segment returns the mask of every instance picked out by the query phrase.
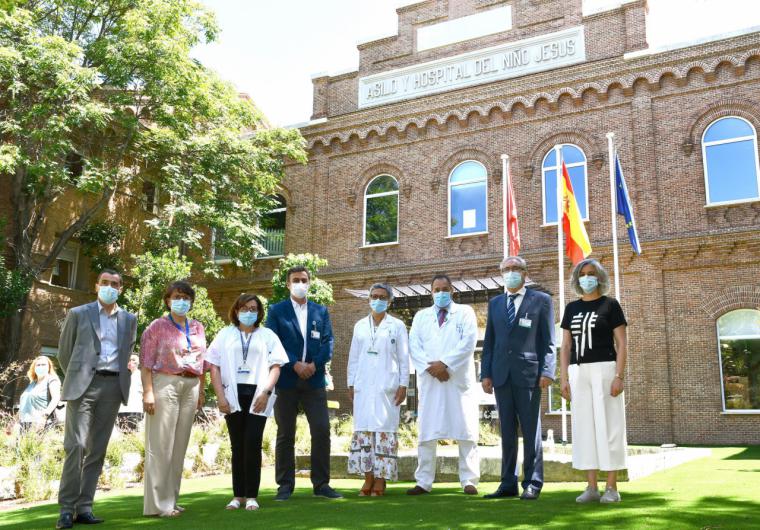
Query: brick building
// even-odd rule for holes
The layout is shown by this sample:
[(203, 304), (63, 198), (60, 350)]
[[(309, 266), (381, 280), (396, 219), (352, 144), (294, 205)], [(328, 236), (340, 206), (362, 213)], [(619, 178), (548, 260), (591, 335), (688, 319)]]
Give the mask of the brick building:
[[(595, 12), (584, 11), (582, 0), (429, 0), (398, 9), (398, 35), (361, 44), (358, 71), (314, 77), (313, 117), (301, 130), (308, 142), (310, 160), (307, 166), (290, 165), (283, 188), (285, 207), (285, 252), (312, 252), (330, 260), (322, 276), (334, 286), (336, 303), (332, 310), (336, 342), (332, 368), (336, 381), (335, 397), (346, 407), (345, 370), (352, 325), (369, 310), (361, 294), (374, 281), (386, 281), (398, 288), (396, 307), (406, 318), (431, 302), (425, 287), (434, 272), (448, 272), (457, 282), (459, 300), (473, 305), (483, 324), (487, 300), (499, 292), (498, 264), (502, 256), (502, 153), (509, 154), (522, 238), (522, 250), (533, 282), (557, 296), (556, 206), (552, 206), (552, 183), (556, 177), (552, 148), (560, 143), (580, 200), (595, 257), (611, 270), (610, 206), (606, 133), (613, 130), (635, 210), (643, 254), (633, 255), (620, 223), (621, 299), (629, 321), (629, 360), (626, 383), (629, 441), (636, 443), (723, 444), (758, 443), (760, 432), (760, 206), (757, 131), (760, 122), (760, 32), (742, 32), (666, 49), (649, 49), (646, 40), (647, 5), (644, 0), (608, 2)], [(220, 311), (244, 288), (266, 293), (273, 260), (261, 260), (252, 275), (236, 275), (211, 287)], [(544, 396), (543, 427), (559, 430), (556, 391), (551, 402)]]

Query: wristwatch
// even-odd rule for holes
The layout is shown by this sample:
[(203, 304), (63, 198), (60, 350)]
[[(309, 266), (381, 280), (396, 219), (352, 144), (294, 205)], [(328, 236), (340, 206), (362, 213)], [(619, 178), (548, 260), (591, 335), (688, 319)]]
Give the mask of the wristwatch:
[(266, 393), (269, 396), (273, 395), (272, 394), (272, 390), (267, 390)]

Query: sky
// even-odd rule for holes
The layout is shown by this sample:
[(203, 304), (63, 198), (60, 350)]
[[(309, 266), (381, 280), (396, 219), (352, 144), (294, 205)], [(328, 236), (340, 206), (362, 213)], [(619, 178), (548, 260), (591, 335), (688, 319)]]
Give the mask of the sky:
[[(195, 48), (193, 55), (236, 86), (238, 90), (249, 94), (273, 125), (284, 126), (307, 122), (312, 112), (312, 75), (318, 73), (336, 74), (357, 69), (359, 57), (356, 44), (397, 33), (397, 7), (417, 2), (408, 0), (201, 0), (216, 13), (222, 32), (217, 42)], [(754, 26), (760, 26), (760, 0), (649, 0), (648, 41), (651, 47), (659, 47)], [(584, 0), (587, 7), (611, 0)]]

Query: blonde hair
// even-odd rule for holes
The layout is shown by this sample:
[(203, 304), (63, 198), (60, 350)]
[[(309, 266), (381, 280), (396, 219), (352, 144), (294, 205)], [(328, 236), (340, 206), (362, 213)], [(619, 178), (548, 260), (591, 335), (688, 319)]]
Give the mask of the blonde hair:
[(47, 361), (48, 367), (48, 375), (58, 380), (58, 376), (55, 370), (55, 368), (49, 356), (41, 355), (34, 359), (31, 364), (28, 370), (27, 375), (28, 379), (32, 382), (37, 382), (38, 378), (35, 369), (36, 364), (38, 360), (43, 359)]

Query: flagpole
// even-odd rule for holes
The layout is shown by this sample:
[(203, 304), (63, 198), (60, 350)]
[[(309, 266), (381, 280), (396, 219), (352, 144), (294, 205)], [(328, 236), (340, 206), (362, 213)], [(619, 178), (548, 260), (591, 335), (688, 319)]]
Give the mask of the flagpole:
[(614, 280), (615, 298), (620, 302), (619, 275), (619, 263), (617, 233), (617, 217), (615, 176), (615, 172), (617, 161), (614, 144), (615, 132), (608, 132), (606, 135), (608, 141), (610, 186), (611, 214), (612, 239), (613, 247), (613, 264)]
[(502, 193), (504, 202), (503, 207), (503, 255), (506, 259), (509, 255), (509, 242), (508, 215), (509, 200), (508, 193), (509, 185), (508, 181), (509, 177), (509, 157), (506, 153), (501, 155), (502, 165)]
[[(559, 321), (562, 322), (563, 313), (565, 304), (564, 289), (564, 264), (563, 241), (563, 182), (561, 149), (561, 144), (555, 147), (555, 157), (557, 165), (557, 221), (558, 267)], [(562, 430), (562, 443), (567, 444), (567, 406), (565, 398), (561, 397), (561, 404)], [(561, 344), (561, 338), (555, 338), (556, 343)], [(559, 353), (560, 347), (557, 347), (555, 352)]]

